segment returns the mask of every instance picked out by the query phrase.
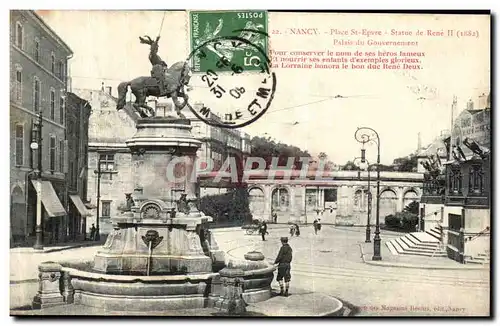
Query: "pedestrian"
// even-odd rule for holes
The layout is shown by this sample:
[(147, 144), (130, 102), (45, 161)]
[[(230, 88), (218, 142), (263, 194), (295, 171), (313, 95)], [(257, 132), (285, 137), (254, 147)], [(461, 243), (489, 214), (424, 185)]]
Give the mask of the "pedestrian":
[(277, 214), (275, 210), (273, 213), (273, 220), (276, 225), (277, 223)]
[(260, 231), (262, 239), (262, 241), (266, 241), (265, 236), (267, 233), (268, 235), (267, 228), (267, 223), (265, 221), (261, 221), (263, 222), (261, 223), (259, 231)]
[(321, 219), (318, 218), (317, 227), (318, 231), (322, 230), (321, 229)]
[(96, 230), (95, 225), (96, 224), (92, 223), (90, 235), (90, 240), (93, 241), (95, 240), (95, 236)]
[(300, 230), (298, 224), (295, 224), (295, 235), (298, 236), (300, 235)]
[[(292, 248), (289, 246), (287, 237), (281, 237), (282, 246), (279, 251), (278, 255), (274, 263), (275, 265), (278, 264), (278, 269), (277, 280), (279, 284), (280, 288), (280, 295), (288, 296), (290, 280), (291, 280), (291, 273), (290, 275), (292, 256)], [(285, 282), (283, 285), (283, 278)]]
[(290, 227), (290, 234), (292, 238), (293, 236), (296, 232), (295, 225), (292, 224)]
[(313, 226), (315, 234), (317, 234), (318, 228), (318, 221), (316, 218), (313, 223)]

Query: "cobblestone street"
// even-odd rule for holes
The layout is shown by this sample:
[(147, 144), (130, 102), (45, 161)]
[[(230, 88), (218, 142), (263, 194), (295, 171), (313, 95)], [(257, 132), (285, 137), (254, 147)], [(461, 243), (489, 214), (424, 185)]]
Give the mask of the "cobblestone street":
[[(294, 251), (292, 266), (291, 294), (301, 292), (318, 292), (334, 296), (360, 308), (358, 315), (427, 315), (431, 310), (433, 314), (446, 315), (488, 315), (489, 287), (489, 273), (487, 269), (474, 270), (454, 269), (450, 270), (418, 269), (377, 266), (372, 266), (364, 263), (361, 258), (360, 244), (364, 244), (364, 228), (338, 228), (326, 225), (316, 236), (311, 226), (302, 226), (300, 237), (291, 237), (289, 242)], [(11, 254), (11, 308), (29, 305), (37, 290), (37, 265), (44, 261), (91, 261), (99, 247), (87, 247), (46, 254), (35, 254), (21, 253)], [(239, 228), (215, 229), (214, 233), (221, 248), (227, 253), (226, 260), (241, 259), (246, 252), (256, 250), (263, 252), (268, 260), (273, 261), (280, 247), (279, 240), (280, 236), (288, 236), (288, 225), (271, 225), (266, 241), (262, 241), (259, 235), (247, 235)], [(382, 231), (383, 241), (399, 235), (398, 233)], [(415, 262), (422, 262), (418, 257), (414, 257)], [(440, 296), (428, 294), (440, 292)], [(383, 261), (384, 255), (391, 255), (383, 250)], [(277, 288), (277, 283), (273, 281), (273, 287)], [(407, 260), (413, 259), (408, 255)]]

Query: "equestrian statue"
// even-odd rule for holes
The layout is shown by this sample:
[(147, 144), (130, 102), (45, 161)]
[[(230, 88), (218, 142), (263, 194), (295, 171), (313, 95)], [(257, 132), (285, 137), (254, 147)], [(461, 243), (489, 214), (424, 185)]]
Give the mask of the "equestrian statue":
[[(150, 45), (150, 50), (149, 59), (152, 65), (151, 76), (141, 76), (127, 82), (123, 82), (118, 85), (118, 93), (117, 110), (123, 109), (126, 104), (126, 96), (129, 86), (136, 100), (133, 106), (136, 112), (143, 118), (155, 116), (155, 111), (145, 103), (148, 96), (162, 97), (171, 98), (174, 103), (176, 112), (179, 117), (185, 118), (181, 111), (187, 103), (188, 97), (183, 87), (187, 87), (191, 77), (191, 69), (188, 63), (184, 61), (176, 62), (169, 68), (167, 64), (159, 57), (158, 52), (159, 47), (158, 42), (160, 38), (159, 35), (154, 42), (148, 35), (144, 37), (139, 37), (140, 43)], [(184, 101), (179, 101), (180, 97)]]

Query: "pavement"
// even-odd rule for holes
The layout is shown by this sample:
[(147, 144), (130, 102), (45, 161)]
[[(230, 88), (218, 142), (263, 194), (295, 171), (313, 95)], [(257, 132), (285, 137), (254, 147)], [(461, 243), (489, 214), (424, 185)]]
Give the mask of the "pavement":
[(389, 250), (385, 244), (385, 241), (381, 241), (381, 252), (382, 260), (378, 261), (373, 261), (372, 259), (374, 250), (373, 243), (364, 243), (359, 245), (363, 261), (367, 264), (377, 266), (398, 267), (402, 268), (425, 269), (444, 269), (467, 270), (488, 270), (490, 265), (462, 264), (446, 257), (432, 257), (412, 255), (393, 255)]
[(48, 246), (45, 246), (41, 249), (35, 249), (32, 247), (15, 247), (10, 249), (10, 254), (39, 254), (57, 252), (72, 249), (84, 247), (102, 246), (105, 242), (105, 236), (103, 240), (97, 241), (88, 241), (68, 243), (57, 244)]
[[(349, 303), (358, 316), (489, 316), (490, 298), (489, 269), (471, 270), (462, 268), (456, 269), (430, 269), (420, 268), (423, 263), (430, 267), (439, 257), (431, 258), (414, 256), (409, 258), (416, 265), (420, 264), (419, 268), (410, 268), (401, 266), (377, 265), (367, 264), (373, 244), (364, 244), (365, 232), (364, 228), (337, 227), (325, 225), (316, 236), (312, 226), (301, 226), (301, 237), (289, 237), (288, 225), (270, 224), (268, 228), (269, 234), (264, 242), (258, 234), (248, 235), (241, 228), (213, 229), (214, 235), (221, 249), (226, 252), (226, 260), (241, 259), (246, 252), (254, 250), (261, 251), (271, 263), (279, 252), (281, 236), (288, 236), (293, 251), (291, 297), (279, 297), (274, 300), (287, 304), (290, 309), (296, 309), (300, 295), (311, 293), (320, 296), (339, 298), (343, 303)], [(99, 247), (87, 247), (33, 255), (11, 252), (11, 310), (29, 304), (37, 290), (37, 265), (44, 261), (91, 261)], [(401, 236), (403, 234), (383, 230), (381, 234), (383, 247), (384, 241)], [(391, 253), (383, 248), (382, 257), (384, 263), (392, 261)], [(314, 306), (314, 300), (306, 304), (304, 300), (299, 300), (304, 305)], [(278, 283), (273, 281), (273, 291), (278, 291)], [(363, 259), (359, 246), (365, 250)], [(272, 304), (278, 309), (277, 302)]]

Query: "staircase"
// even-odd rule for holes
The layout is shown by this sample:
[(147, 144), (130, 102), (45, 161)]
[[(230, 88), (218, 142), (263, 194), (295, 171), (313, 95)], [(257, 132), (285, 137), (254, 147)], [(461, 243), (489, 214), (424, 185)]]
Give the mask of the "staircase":
[(386, 246), (393, 255), (413, 255), (433, 257), (446, 257), (447, 255), (446, 251), (443, 246), (440, 245), (440, 232), (438, 228), (434, 228), (425, 232), (415, 232), (407, 234), (405, 236), (395, 239), (386, 242)]
[(482, 253), (480, 253), (475, 256), (466, 256), (464, 260), (464, 263), (467, 264), (482, 264), (480, 265), (490, 264), (490, 252), (489, 250)]

